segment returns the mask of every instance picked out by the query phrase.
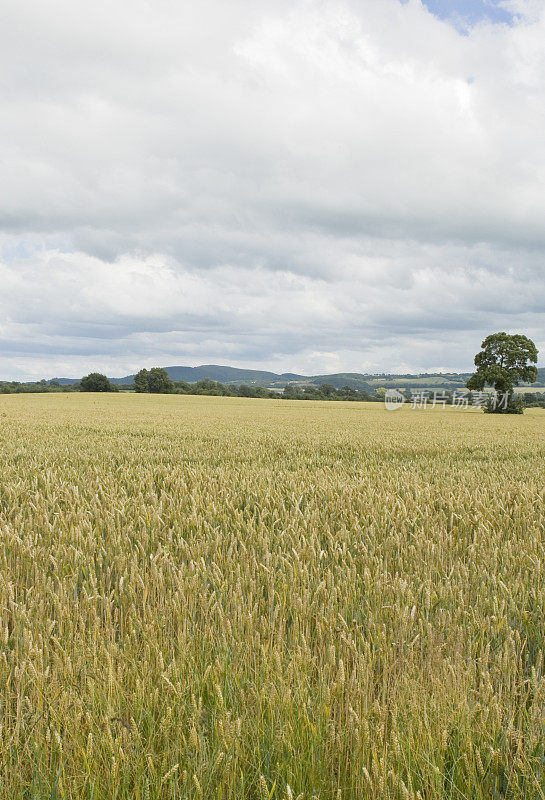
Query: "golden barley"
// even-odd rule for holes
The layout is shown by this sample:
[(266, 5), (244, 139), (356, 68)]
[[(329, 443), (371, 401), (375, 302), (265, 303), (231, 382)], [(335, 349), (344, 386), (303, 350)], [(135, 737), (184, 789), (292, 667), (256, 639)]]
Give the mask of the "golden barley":
[(393, 415), (377, 404), (314, 403), (183, 396), (89, 395), (3, 395), (0, 409), (0, 798), (166, 799), (285, 797), (355, 800), (376, 798), (544, 798), (545, 774), (543, 649), (545, 640), (545, 417), (539, 408), (505, 420), (473, 412), (397, 410)]

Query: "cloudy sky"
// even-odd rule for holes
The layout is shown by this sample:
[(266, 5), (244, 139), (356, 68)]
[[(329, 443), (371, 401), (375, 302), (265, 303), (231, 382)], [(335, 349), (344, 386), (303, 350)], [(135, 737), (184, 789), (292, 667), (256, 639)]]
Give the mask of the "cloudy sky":
[(545, 0), (198, 0), (0, 0), (0, 378), (78, 377), (95, 368), (117, 377), (144, 366), (213, 363), (311, 373), (346, 371), (420, 371), (468, 369), (484, 335), (499, 330), (527, 333), (545, 351)]

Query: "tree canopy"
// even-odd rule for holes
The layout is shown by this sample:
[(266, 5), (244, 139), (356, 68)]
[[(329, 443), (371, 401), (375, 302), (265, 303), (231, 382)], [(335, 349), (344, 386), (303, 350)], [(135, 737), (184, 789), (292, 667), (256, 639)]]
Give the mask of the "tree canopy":
[(81, 391), (86, 392), (113, 392), (117, 391), (117, 387), (111, 383), (107, 377), (100, 373), (90, 373), (90, 374), (81, 379), (80, 386)]
[(138, 372), (134, 379), (135, 391), (141, 393), (170, 393), (174, 390), (174, 385), (167, 372), (164, 368), (154, 367), (149, 370), (143, 369)]
[(533, 341), (521, 334), (510, 335), (504, 332), (499, 332), (488, 336), (482, 343), (482, 349), (475, 357), (474, 362), (477, 370), (466, 383), (467, 389), (481, 391), (487, 386), (494, 387), (497, 393), (507, 398), (507, 402), (496, 407), (488, 407), (489, 411), (512, 413), (521, 413), (521, 405), (513, 399), (513, 390), (520, 382), (533, 383), (537, 378), (537, 363), (538, 351)]

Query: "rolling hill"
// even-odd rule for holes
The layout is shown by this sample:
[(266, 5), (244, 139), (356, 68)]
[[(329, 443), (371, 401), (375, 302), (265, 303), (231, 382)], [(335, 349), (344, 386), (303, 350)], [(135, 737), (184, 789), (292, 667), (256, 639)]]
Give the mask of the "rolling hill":
[[(319, 385), (326, 382), (337, 388), (348, 386), (354, 389), (372, 391), (378, 387), (393, 388), (427, 388), (448, 389), (463, 388), (471, 373), (376, 374), (354, 373), (339, 373), (308, 376), (295, 373), (284, 373), (280, 374), (268, 371), (243, 369), (222, 365), (202, 365), (197, 367), (171, 366), (165, 368), (173, 381), (184, 381), (191, 383), (206, 379), (237, 385), (244, 384), (277, 388), (281, 388), (288, 383), (296, 383), (302, 385)], [(111, 378), (112, 382), (121, 385), (128, 385), (133, 382), (134, 374), (118, 378)], [(538, 368), (538, 380), (531, 386), (538, 387), (545, 387), (545, 368)], [(66, 378), (55, 379), (63, 385), (73, 384), (80, 379)]]

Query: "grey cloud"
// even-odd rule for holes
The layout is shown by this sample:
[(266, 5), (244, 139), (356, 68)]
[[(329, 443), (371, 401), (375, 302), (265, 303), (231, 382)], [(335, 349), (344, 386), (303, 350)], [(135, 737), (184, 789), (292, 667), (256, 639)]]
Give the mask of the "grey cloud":
[[(251, 366), (264, 365), (283, 372), (296, 362), (298, 370), (325, 371), (329, 368), (359, 370), (406, 368), (470, 368), (471, 354), (488, 331), (501, 328), (524, 329), (542, 343), (541, 318), (545, 288), (520, 282), (514, 270), (494, 271), (480, 266), (477, 274), (456, 264), (480, 260), (472, 248), (420, 245), (381, 242), (381, 258), (371, 257), (369, 265), (361, 255), (333, 280), (286, 271), (275, 273), (274, 281), (267, 269), (226, 266), (197, 271), (159, 257), (123, 257), (113, 264), (86, 255), (35, 251), (13, 265), (3, 263), (0, 274), (5, 290), (0, 303), (3, 360), (0, 365), (5, 375), (16, 363), (45, 375), (52, 358), (71, 364), (70, 374), (79, 374), (87, 364), (105, 363), (115, 375), (129, 372), (144, 360), (147, 364), (228, 360)], [(411, 281), (404, 280), (409, 263)], [(513, 255), (503, 254), (506, 264)]]
[(60, 0), (52, 7), (30, 0), (6, 5), (0, 41), (0, 161), (1, 297), (2, 373), (37, 376), (57, 364), (80, 374), (95, 356), (120, 375), (144, 357), (163, 363), (221, 360), (281, 369), (370, 368), (467, 366), (480, 335), (496, 328), (519, 328), (545, 340), (540, 313), (545, 295), (545, 157), (541, 141), (545, 120), (545, 1), (514, 0), (508, 5), (520, 20), (512, 27), (481, 24), (463, 36), (417, 2), (333, 0), (239, 0), (225, 5), (218, 0), (94, 3)]

